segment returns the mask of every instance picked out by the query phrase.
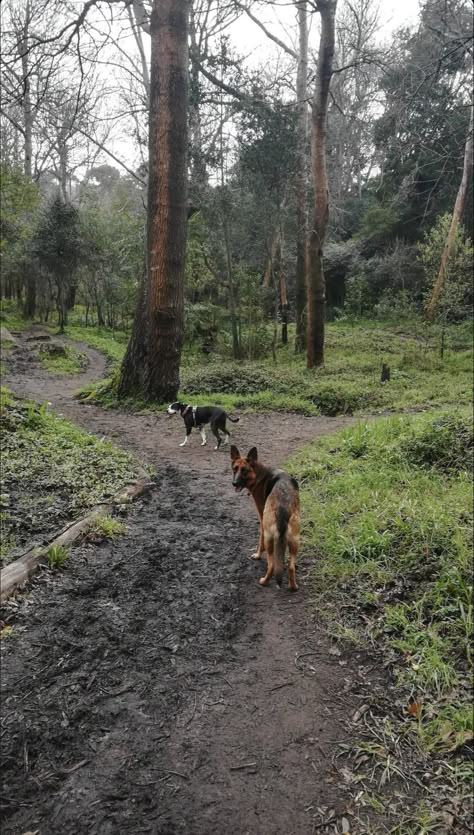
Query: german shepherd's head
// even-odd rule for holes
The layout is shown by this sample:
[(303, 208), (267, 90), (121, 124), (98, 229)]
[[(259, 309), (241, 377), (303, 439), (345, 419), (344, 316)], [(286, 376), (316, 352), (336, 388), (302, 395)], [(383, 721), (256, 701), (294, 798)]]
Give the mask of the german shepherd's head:
[(231, 446), (230, 452), (233, 475), (233, 479), (232, 484), (236, 492), (240, 492), (244, 489), (247, 489), (251, 492), (256, 479), (256, 473), (255, 466), (258, 460), (258, 455), (257, 448), (253, 447), (248, 453), (246, 457), (242, 457), (236, 446)]

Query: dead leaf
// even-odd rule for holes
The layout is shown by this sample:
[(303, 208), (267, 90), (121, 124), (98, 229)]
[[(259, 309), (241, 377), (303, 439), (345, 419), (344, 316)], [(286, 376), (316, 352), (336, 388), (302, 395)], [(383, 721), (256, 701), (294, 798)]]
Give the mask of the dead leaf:
[(366, 713), (369, 708), (369, 704), (363, 704), (356, 710), (352, 717), (351, 721), (355, 723), (359, 721), (362, 716)]
[(13, 627), (8, 625), (7, 625), (0, 629), (0, 640), (5, 638), (10, 637), (13, 631)]
[(341, 822), (342, 833), (344, 833), (344, 835), (350, 835), (350, 827), (349, 822), (346, 817), (342, 817)]
[(421, 715), (422, 709), (423, 706), (421, 702), (413, 702), (408, 705), (407, 710), (409, 713), (417, 719), (419, 719), (420, 715)]
[(342, 653), (341, 652), (338, 648), (334, 646), (329, 649), (329, 654), (335, 656), (341, 656)]

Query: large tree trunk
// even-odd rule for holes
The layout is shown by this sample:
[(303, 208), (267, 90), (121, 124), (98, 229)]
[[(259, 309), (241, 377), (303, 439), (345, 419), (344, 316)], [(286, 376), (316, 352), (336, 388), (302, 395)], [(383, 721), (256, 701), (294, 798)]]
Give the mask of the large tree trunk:
[(454, 208), (450, 227), (443, 251), (437, 280), (433, 290), (431, 298), (426, 309), (426, 318), (431, 321), (434, 319), (435, 312), (446, 276), (448, 263), (453, 249), (456, 230), (461, 217), (463, 213), (467, 189), (470, 176), (473, 166), (473, 140), (474, 118), (474, 106), (471, 105), (470, 119), (465, 147), (464, 158), (463, 173)]
[(147, 249), (147, 273), (146, 288), (143, 294), (144, 315), (136, 315), (131, 339), (123, 362), (119, 393), (123, 396), (139, 392), (144, 397), (161, 403), (175, 399), (179, 386), (179, 370), (183, 338), (184, 296), (183, 288), (187, 221), (187, 141), (188, 77), (188, 0), (154, 0), (151, 20), (151, 56)]
[(323, 268), (323, 249), (328, 222), (329, 203), (328, 198), (328, 182), (326, 160), (326, 137), (328, 102), (335, 43), (335, 15), (337, 0), (318, 0), (317, 8), (321, 16), (321, 30), (315, 88), (312, 112), (312, 171), (315, 201), (314, 217), (308, 240), (307, 284), (308, 304), (307, 345), (307, 368), (322, 366), (324, 360), (325, 290), (325, 282)]
[(298, 168), (296, 180), (297, 224), (296, 274), (295, 279), (295, 305), (296, 327), (295, 349), (297, 353), (304, 351), (305, 335), (306, 286), (306, 245), (307, 223), (306, 193), (307, 181), (307, 151), (308, 111), (306, 99), (307, 91), (308, 59), (308, 36), (307, 5), (306, 0), (297, 1), (298, 14), (299, 44), (296, 91), (297, 95), (298, 129)]

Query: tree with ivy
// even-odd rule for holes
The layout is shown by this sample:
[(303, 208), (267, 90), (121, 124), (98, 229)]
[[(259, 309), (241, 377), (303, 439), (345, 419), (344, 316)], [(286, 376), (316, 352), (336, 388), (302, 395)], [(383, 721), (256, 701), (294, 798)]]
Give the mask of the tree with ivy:
[[(474, 252), (472, 241), (467, 237), (463, 225), (459, 224), (456, 228), (453, 239), (451, 254), (446, 270), (446, 277), (441, 291), (438, 305), (436, 309), (436, 320), (441, 323), (452, 322), (458, 322), (471, 317), (473, 302), (472, 267)], [(419, 245), (419, 259), (424, 269), (425, 281), (425, 298), (430, 300), (438, 275), (439, 265), (451, 223), (451, 217), (449, 213), (445, 213), (438, 218), (435, 224)]]

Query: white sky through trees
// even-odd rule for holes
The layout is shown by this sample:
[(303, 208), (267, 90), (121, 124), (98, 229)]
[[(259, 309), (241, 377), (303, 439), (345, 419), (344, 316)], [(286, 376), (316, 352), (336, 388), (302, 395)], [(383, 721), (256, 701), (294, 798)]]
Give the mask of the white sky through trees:
[[(277, 55), (281, 51), (277, 45), (268, 39), (259, 27), (244, 14), (227, 30), (231, 43), (236, 52), (243, 56), (248, 67), (255, 67), (273, 59), (276, 63)], [(279, 0), (266, 8), (257, 3), (252, 4), (252, 11), (271, 32), (283, 41), (296, 49), (297, 39), (296, 10), (292, 0)], [(393, 31), (404, 26), (415, 26), (419, 10), (419, 0), (380, 0), (379, 7), (380, 30), (379, 34), (380, 40), (388, 38)], [(118, 131), (113, 131), (116, 138), (113, 143), (114, 152), (130, 166), (138, 161), (131, 141), (118, 137)], [(310, 15), (310, 47), (313, 51), (317, 49), (319, 16), (315, 13)], [(149, 48), (149, 39), (145, 34), (144, 39), (146, 48)], [(338, 10), (343, 7), (344, 0), (339, 0)]]

